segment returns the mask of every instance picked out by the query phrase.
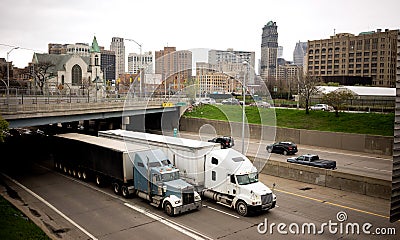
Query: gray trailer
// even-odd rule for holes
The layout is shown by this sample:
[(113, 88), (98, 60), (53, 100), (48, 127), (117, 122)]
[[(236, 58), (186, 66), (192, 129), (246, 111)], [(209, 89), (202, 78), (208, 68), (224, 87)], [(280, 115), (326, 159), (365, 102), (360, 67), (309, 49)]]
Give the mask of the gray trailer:
[(151, 205), (163, 208), (169, 216), (192, 210), (201, 208), (201, 198), (192, 185), (179, 178), (179, 170), (173, 166), (165, 154), (159, 149), (151, 149), (146, 146), (131, 143), (127, 144), (121, 141), (74, 133), (56, 135), (54, 139), (55, 153), (55, 168), (60, 171), (83, 180), (93, 179), (98, 186), (104, 186), (109, 182), (113, 187), (114, 192), (127, 198), (133, 195), (138, 196), (149, 201)]

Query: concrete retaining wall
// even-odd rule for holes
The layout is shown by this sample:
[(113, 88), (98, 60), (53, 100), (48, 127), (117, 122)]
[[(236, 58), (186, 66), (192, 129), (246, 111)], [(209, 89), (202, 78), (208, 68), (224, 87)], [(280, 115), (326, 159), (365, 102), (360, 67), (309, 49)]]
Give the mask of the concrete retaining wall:
[[(261, 139), (268, 141), (292, 141), (299, 144), (323, 147), (345, 150), (370, 153), (386, 155), (391, 156), (393, 148), (393, 137), (367, 135), (365, 134), (355, 134), (332, 132), (328, 132), (274, 127), (264, 126), (253, 124), (248, 124), (248, 128), (246, 128), (245, 134), (251, 138), (260, 140)], [(180, 131), (198, 132), (201, 127), (207, 124), (213, 126), (213, 127), (218, 135), (229, 135), (235, 137), (241, 137), (241, 123), (236, 123), (206, 119), (186, 118), (180, 118)]]
[(347, 173), (339, 172), (335, 170), (329, 170), (306, 166), (291, 163), (269, 160), (261, 172), (265, 174), (298, 181), (346, 191), (362, 194), (369, 196), (387, 199), (391, 199), (391, 181), (384, 180), (361, 176)]

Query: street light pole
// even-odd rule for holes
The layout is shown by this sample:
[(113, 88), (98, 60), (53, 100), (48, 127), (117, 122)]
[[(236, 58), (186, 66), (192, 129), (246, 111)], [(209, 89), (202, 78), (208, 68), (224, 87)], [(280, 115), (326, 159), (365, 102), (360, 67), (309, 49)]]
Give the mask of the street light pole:
[(8, 50), (6, 57), (7, 69), (7, 104), (9, 104), (9, 89), (10, 85), (9, 80), (9, 61), (8, 63), (9, 54), (14, 50), (19, 48), (20, 47), (16, 47), (12, 48), (9, 52)]
[(245, 83), (246, 79), (247, 65), (248, 64), (245, 60), (243, 63), (243, 64), (245, 67), (243, 82), (242, 87), (243, 87), (242, 90), (243, 103), (242, 108), (242, 154), (246, 154), (244, 152), (245, 146), (244, 148), (245, 144), (244, 138), (245, 132), (245, 128), (244, 124), (245, 120), (245, 90), (246, 92)]
[(138, 45), (140, 50), (140, 61), (139, 72), (140, 70), (139, 75), (140, 80), (139, 83), (139, 96), (143, 95), (142, 94), (142, 80), (143, 82), (142, 74), (143, 76), (142, 71), (142, 67), (143, 63), (142, 62), (143, 58), (142, 53), (142, 44), (140, 44), (136, 41), (132, 39), (125, 39), (128, 41), (132, 41)]

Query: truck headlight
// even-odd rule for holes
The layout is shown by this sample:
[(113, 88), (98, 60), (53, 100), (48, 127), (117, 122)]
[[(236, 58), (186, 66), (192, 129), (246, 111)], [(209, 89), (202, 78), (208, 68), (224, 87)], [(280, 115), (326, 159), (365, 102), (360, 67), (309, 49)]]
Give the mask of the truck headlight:
[(179, 204), (180, 202), (180, 200), (178, 200), (174, 202), (176, 203), (174, 204)]
[(201, 200), (201, 199), (200, 195), (195, 195), (195, 200), (197, 201)]

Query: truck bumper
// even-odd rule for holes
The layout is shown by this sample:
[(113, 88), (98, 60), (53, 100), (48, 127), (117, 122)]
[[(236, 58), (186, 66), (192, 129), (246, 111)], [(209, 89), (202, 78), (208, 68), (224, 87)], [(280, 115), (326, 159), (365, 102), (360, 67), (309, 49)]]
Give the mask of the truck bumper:
[(252, 211), (264, 211), (274, 208), (276, 204), (276, 201), (273, 201), (273, 202), (266, 204), (255, 206), (251, 206), (250, 204), (249, 209)]
[(196, 209), (200, 209), (202, 206), (202, 202), (200, 201), (196, 201), (196, 202), (189, 204), (178, 206), (174, 208), (174, 214), (179, 214), (184, 212), (191, 211)]

